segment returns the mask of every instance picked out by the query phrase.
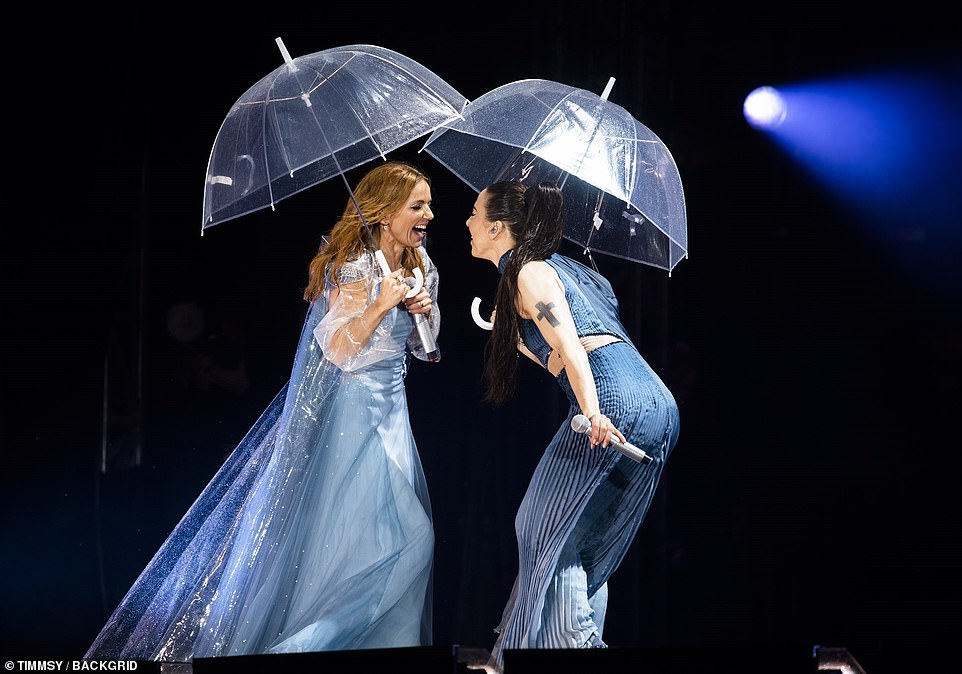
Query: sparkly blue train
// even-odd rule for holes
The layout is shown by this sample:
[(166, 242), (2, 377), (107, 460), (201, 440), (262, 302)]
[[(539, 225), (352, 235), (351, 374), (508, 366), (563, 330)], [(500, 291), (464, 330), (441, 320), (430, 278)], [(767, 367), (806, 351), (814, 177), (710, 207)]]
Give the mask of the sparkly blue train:
[[(194, 658), (269, 653), (431, 645), (433, 548), (434, 540), (431, 509), (423, 471), (409, 423), (404, 381), (410, 356), (403, 346), (415, 334), (410, 314), (395, 307), (371, 341), (380, 343), (377, 356), (351, 370), (340, 369), (323, 356), (316, 330), (329, 311), (324, 296), (311, 306), (302, 330), (290, 381), (271, 403), (209, 483), (126, 594), (84, 657), (88, 659), (132, 659), (187, 662)], [(363, 261), (358, 283), (368, 283), (372, 297), (380, 287), (376, 266)], [(436, 291), (436, 274), (430, 273), (431, 289)]]

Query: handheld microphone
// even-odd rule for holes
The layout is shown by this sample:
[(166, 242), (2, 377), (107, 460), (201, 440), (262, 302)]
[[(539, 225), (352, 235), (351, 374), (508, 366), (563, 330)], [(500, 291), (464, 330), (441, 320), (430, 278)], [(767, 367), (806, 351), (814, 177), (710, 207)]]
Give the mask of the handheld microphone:
[[(635, 461), (645, 464), (652, 462), (651, 457), (643, 450), (627, 442), (623, 443), (612, 436), (609, 445), (624, 455)], [(577, 414), (572, 419), (570, 423), (571, 427), (576, 433), (587, 434), (591, 432), (591, 422), (584, 414)]]
[[(440, 360), (440, 351), (427, 320), (423, 313), (412, 313), (418, 334), (426, 353), (428, 360), (432, 362), (436, 362)], [(414, 288), (418, 283), (416, 279), (412, 277), (406, 277), (404, 280), (409, 288)]]

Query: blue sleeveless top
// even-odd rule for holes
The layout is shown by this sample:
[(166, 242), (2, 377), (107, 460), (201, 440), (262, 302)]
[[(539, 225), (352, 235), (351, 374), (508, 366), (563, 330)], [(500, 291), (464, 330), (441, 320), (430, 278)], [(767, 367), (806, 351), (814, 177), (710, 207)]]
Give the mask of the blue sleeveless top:
[[(602, 275), (580, 263), (560, 254), (553, 254), (544, 260), (556, 271), (564, 288), (566, 298), (579, 337), (594, 335), (613, 335), (628, 343), (632, 343), (620, 319), (618, 302), (609, 282)], [(533, 320), (519, 318), (520, 335), (526, 347), (536, 356), (543, 366), (547, 368), (547, 361), (552, 349), (544, 338)], [(512, 251), (507, 251), (500, 260), (498, 267), (502, 274)]]

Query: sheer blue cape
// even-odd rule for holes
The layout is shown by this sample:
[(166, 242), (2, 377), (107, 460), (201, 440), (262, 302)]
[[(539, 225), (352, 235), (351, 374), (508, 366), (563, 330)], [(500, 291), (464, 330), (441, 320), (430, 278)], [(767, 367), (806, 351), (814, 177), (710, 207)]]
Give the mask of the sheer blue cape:
[[(300, 337), (291, 377), (188, 510), (117, 607), (84, 657), (91, 659), (134, 659), (185, 662), (195, 658), (260, 653), (427, 645), (431, 643), (433, 531), (428, 491), (410, 427), (403, 383), (410, 355), (402, 347), (413, 332), (411, 316), (396, 307), (371, 339), (402, 345), (376, 362), (350, 372), (326, 360), (314, 333), (329, 311), (327, 293), (310, 306)], [(358, 277), (376, 295), (381, 280), (376, 265), (364, 264)], [(428, 276), (436, 292), (436, 272), (431, 264)]]

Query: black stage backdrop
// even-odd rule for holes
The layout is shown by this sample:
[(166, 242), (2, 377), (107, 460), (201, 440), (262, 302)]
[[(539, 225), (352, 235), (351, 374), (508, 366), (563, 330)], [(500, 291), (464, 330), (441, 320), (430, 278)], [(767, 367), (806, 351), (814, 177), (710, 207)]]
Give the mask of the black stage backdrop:
[[(48, 16), (8, 32), (8, 183), (3, 272), (3, 655), (16, 659), (79, 658), (123, 594), (228, 453), (287, 379), (302, 318), (306, 264), (347, 199), (343, 184), (334, 179), (267, 209), (200, 233), (203, 179), (212, 141), (228, 108), (248, 87), (283, 62), (273, 38), (280, 36), (294, 56), (357, 42), (386, 46), (422, 62), (472, 99), (510, 80), (545, 78), (600, 92), (611, 75), (618, 79), (610, 97), (655, 131), (674, 153), (687, 192), (690, 256), (670, 274), (603, 256), (595, 258), (620, 293), (627, 327), (679, 400), (682, 431), (649, 519), (613, 581), (606, 641), (620, 647), (770, 647), (819, 644), (846, 647), (866, 666), (887, 649), (946, 645), (960, 632), (956, 413), (962, 342), (959, 320), (960, 210), (957, 194), (947, 220), (885, 248), (741, 116), (741, 100), (755, 87), (903, 63), (960, 72), (948, 18), (917, 2), (884, 12), (868, 5), (784, 10), (661, 2), (492, 2), (468, 6), (358, 2), (320, 9), (246, 8), (247, 17), (154, 8)], [(484, 335), (468, 317), (471, 297), (491, 298), (497, 274), (489, 263), (471, 259), (464, 222), (475, 195), (415, 143), (393, 155), (417, 163), (434, 178), (434, 210), (429, 246), (442, 274), (442, 362), (413, 365), (408, 379), (411, 416), (434, 503), (437, 536), (435, 642), (488, 648), (517, 566), (512, 521), (529, 473), (566, 409), (546, 374), (524, 366), (517, 404), (493, 410), (479, 402)], [(203, 319), (202, 337), (189, 353), (170, 326)], [(958, 107), (958, 78), (945, 99)], [(945, 141), (959, 156), (958, 136)]]

